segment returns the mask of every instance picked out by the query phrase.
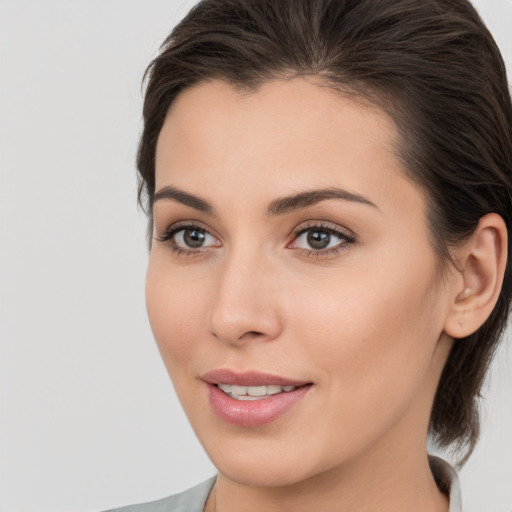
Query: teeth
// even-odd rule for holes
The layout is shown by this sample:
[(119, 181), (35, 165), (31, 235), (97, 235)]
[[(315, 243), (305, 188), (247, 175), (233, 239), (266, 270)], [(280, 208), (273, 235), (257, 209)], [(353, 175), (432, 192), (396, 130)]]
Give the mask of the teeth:
[(266, 393), (269, 395), (277, 394), (281, 392), (282, 391), (282, 387), (277, 385), (269, 385), (265, 387), (267, 388)]
[(254, 397), (258, 397), (265, 396), (267, 393), (266, 386), (252, 386), (247, 388), (247, 394), (250, 396)]
[(275, 385), (253, 386), (242, 386), (220, 383), (217, 384), (218, 388), (233, 398), (238, 400), (247, 401), (263, 399), (276, 394), (284, 392), (289, 392), (297, 388), (294, 386), (283, 386)]
[(232, 386), (228, 384), (225, 384), (219, 383), (218, 386), (220, 389), (226, 393), (231, 393), (231, 390)]
[(244, 386), (233, 385), (231, 391), (233, 394), (241, 396), (242, 395), (247, 395), (247, 393), (248, 387)]

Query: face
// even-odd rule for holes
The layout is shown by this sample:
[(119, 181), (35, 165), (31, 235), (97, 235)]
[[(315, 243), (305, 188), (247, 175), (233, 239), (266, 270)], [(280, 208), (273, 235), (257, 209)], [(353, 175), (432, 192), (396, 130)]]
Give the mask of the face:
[(385, 454), (424, 449), (432, 397), (449, 348), (443, 329), (447, 308), (447, 287), (440, 277), (426, 222), (426, 206), (420, 190), (403, 175), (395, 150), (396, 128), (385, 114), (339, 95), (303, 78), (267, 83), (254, 93), (240, 93), (222, 81), (204, 82), (182, 92), (171, 107), (159, 137), (156, 155), (156, 185), (154, 238), (147, 276), (147, 306), (152, 329), (171, 379), (196, 434), (222, 475), (235, 481), (255, 485), (287, 485), (377, 459)]

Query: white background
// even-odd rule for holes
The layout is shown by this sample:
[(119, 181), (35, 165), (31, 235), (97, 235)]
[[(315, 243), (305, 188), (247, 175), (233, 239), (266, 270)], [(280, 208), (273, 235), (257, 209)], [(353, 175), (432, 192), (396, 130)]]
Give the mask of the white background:
[[(157, 353), (145, 315), (144, 280), (146, 260), (145, 219), (136, 206), (135, 152), (140, 126), (141, 99), (140, 82), (143, 70), (172, 26), (185, 14), (194, 1), (168, 0), (0, 0), (0, 485), (0, 512), (86, 512), (157, 498), (181, 490), (210, 476), (214, 471), (184, 418)], [(512, 350), (501, 350), (494, 368), (485, 406), (483, 439), (461, 475), (464, 500), (468, 511), (511, 512), (512, 504)], [(481, 0), (475, 3), (491, 28), (512, 71), (512, 0)]]

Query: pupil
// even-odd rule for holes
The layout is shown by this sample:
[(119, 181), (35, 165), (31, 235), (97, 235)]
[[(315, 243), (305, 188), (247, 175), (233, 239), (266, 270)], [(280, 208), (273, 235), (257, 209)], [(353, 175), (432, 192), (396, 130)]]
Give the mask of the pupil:
[(312, 248), (317, 249), (322, 249), (328, 246), (330, 242), (330, 235), (328, 232), (320, 231), (312, 231), (308, 233), (307, 239), (308, 243)]
[(190, 247), (194, 248), (201, 247), (205, 240), (205, 233), (203, 230), (195, 229), (190, 229), (185, 231), (184, 236), (184, 240), (186, 244)]

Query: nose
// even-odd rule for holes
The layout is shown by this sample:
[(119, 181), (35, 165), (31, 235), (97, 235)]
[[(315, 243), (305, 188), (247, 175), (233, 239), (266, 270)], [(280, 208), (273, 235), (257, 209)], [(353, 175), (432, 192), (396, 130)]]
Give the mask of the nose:
[(209, 314), (209, 322), (210, 330), (214, 337), (227, 344), (236, 345), (252, 340), (270, 341), (278, 337), (282, 329), (278, 300), (280, 283), (270, 264), (266, 263), (262, 258), (232, 254), (222, 263), (223, 269), (218, 275), (217, 288), (214, 294)]

